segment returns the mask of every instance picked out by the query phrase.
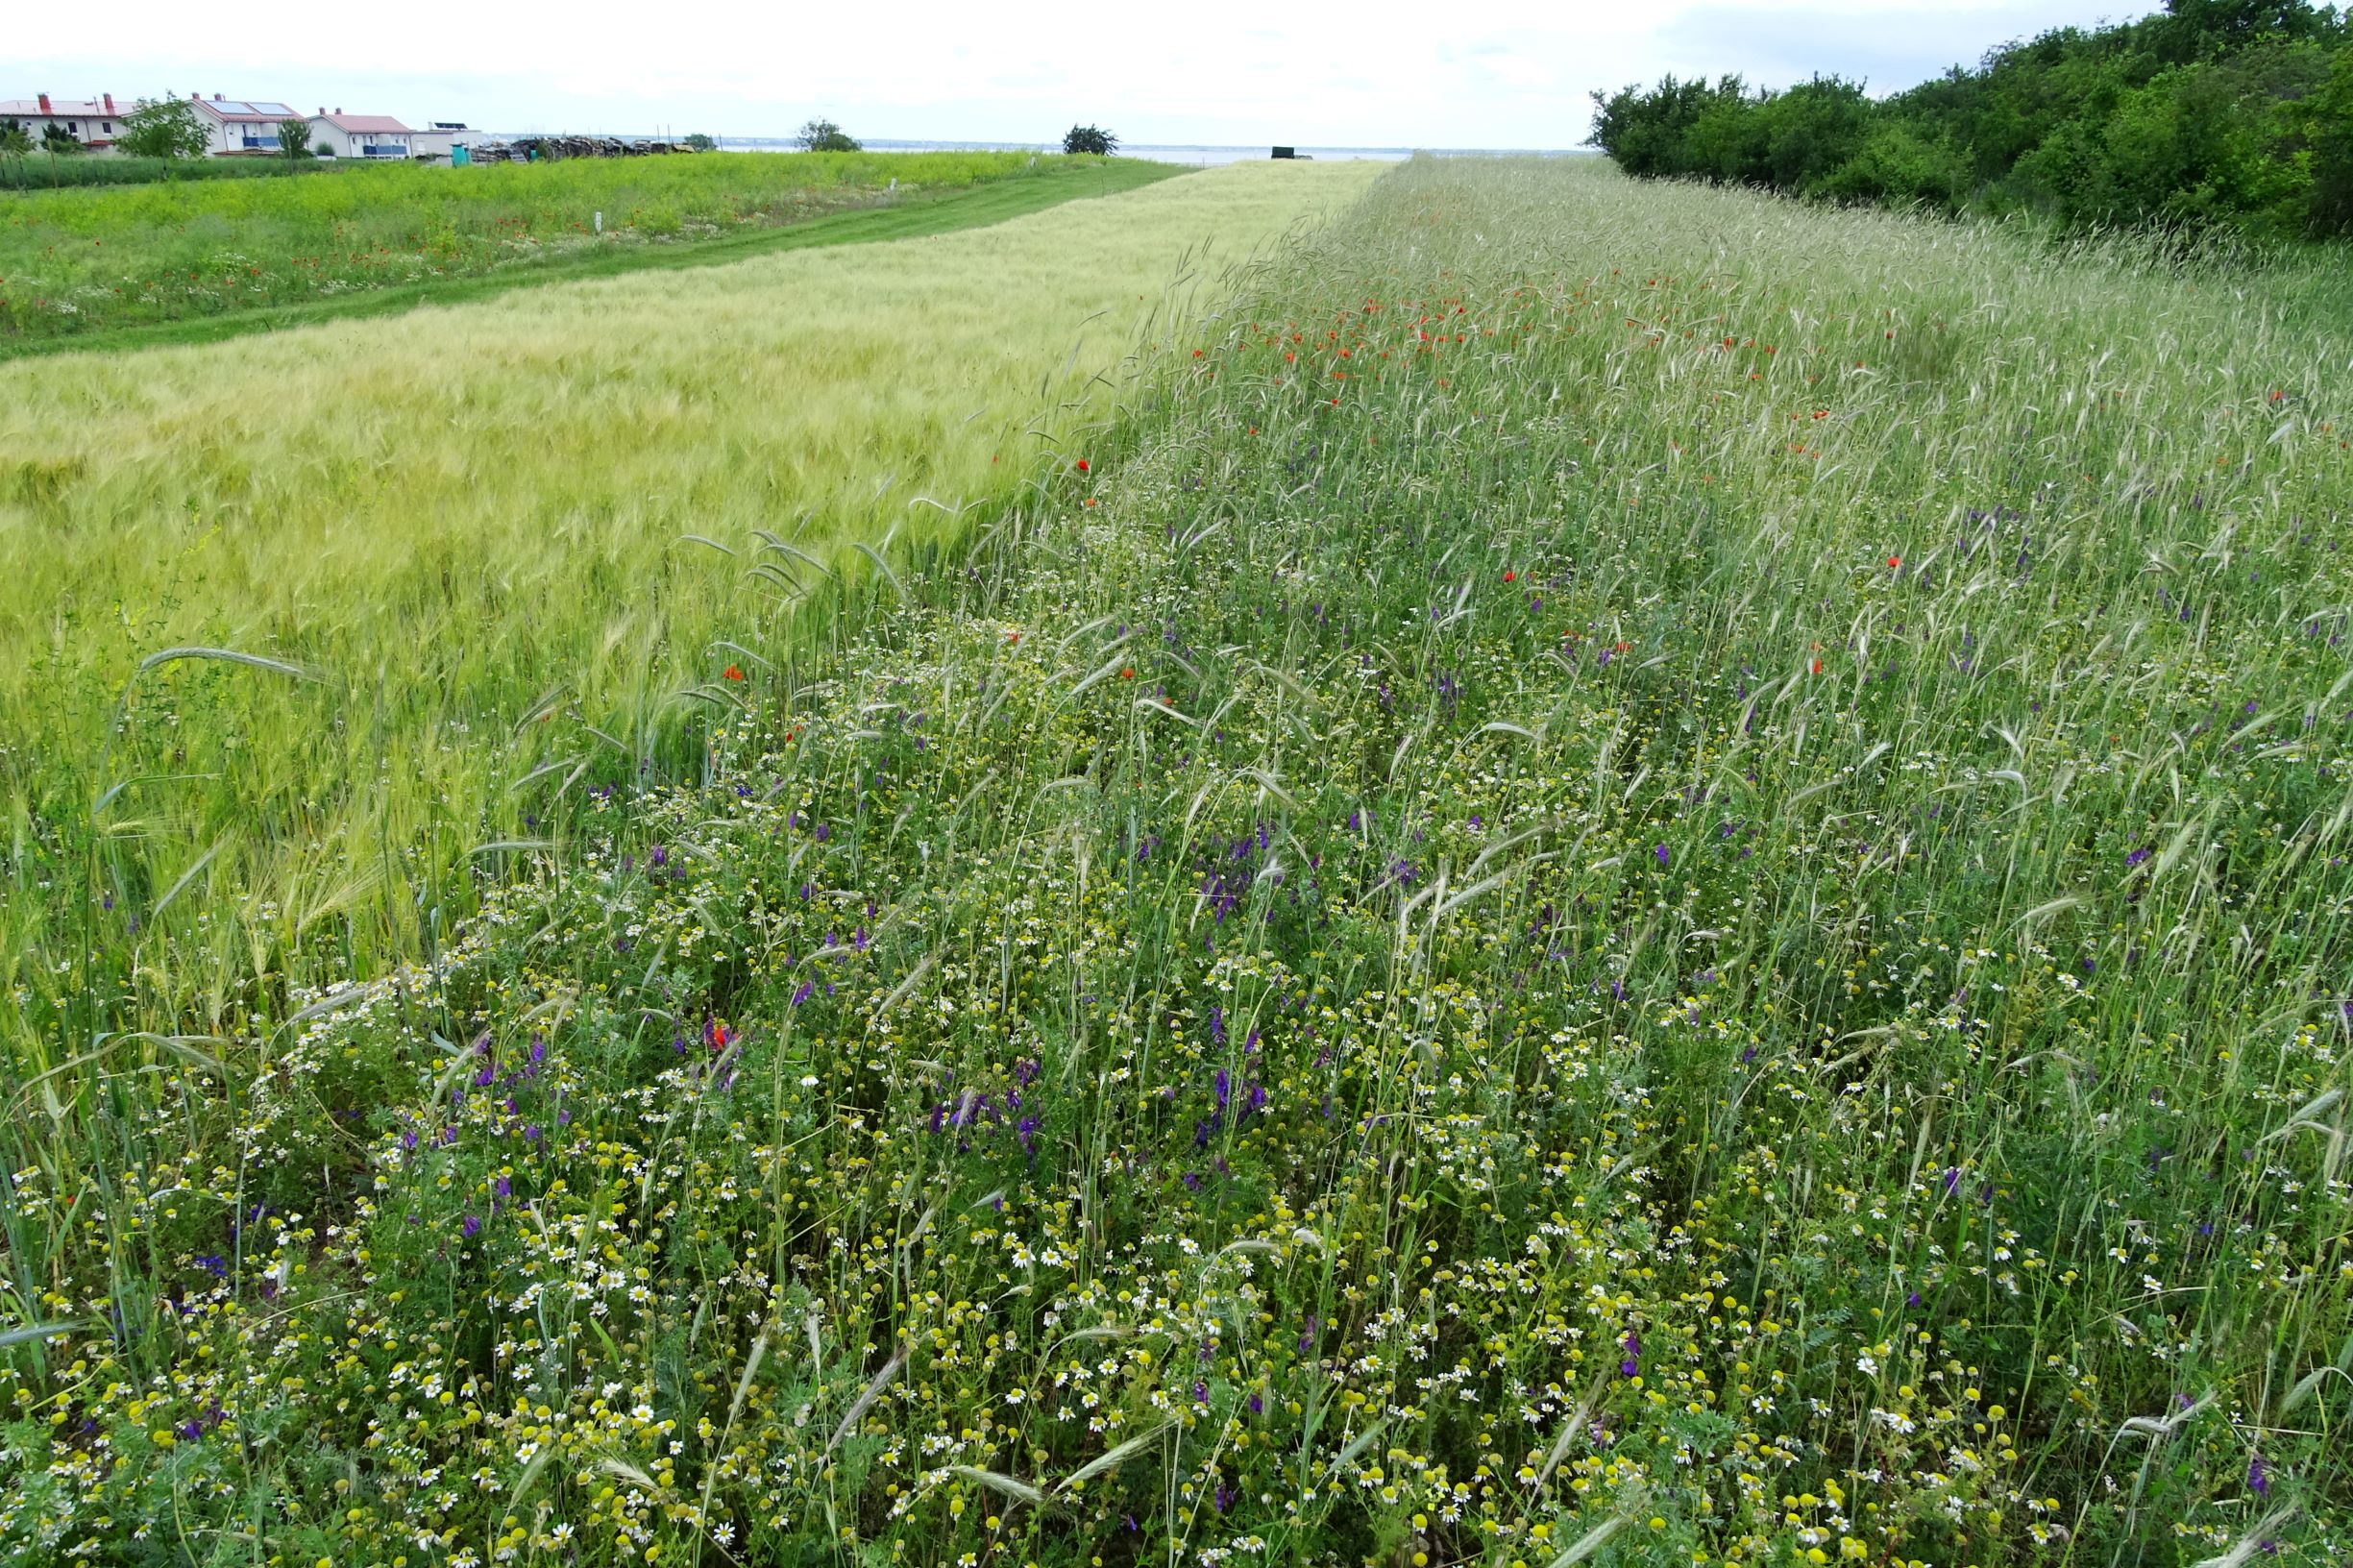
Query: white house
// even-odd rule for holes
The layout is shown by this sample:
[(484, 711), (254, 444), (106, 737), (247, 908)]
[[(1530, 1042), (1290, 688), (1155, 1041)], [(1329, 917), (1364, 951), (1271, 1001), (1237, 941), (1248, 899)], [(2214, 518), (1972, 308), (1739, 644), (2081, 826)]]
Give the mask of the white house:
[(95, 100), (57, 99), (43, 92), (34, 99), (0, 101), (0, 121), (13, 119), (23, 125), (36, 144), (41, 141), (50, 127), (58, 127), (87, 149), (107, 148), (115, 135), (118, 116), (113, 96), (108, 93)]
[(227, 100), (217, 93), (208, 98), (193, 94), (190, 99), (209, 135), (208, 151), (213, 154), (274, 154), (280, 151), (279, 123), (289, 118), (304, 118), (288, 105), (272, 101)]
[(313, 148), (323, 148), (338, 159), (408, 159), (418, 152), (417, 139), (420, 134), (390, 116), (347, 114), (339, 108), (331, 113), (324, 110), (309, 118)]

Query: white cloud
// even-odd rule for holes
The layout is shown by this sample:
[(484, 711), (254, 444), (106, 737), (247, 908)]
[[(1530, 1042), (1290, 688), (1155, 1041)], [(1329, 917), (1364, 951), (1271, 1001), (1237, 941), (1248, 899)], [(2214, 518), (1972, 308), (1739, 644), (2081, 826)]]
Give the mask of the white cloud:
[(704, 131), (723, 135), (782, 135), (819, 112), (871, 136), (1049, 140), (1076, 119), (1109, 125), (1128, 141), (1541, 147), (1574, 146), (1586, 134), (1588, 90), (1678, 74), (1733, 72), (1778, 86), (1821, 70), (1870, 78), (1875, 90), (1908, 85), (2020, 34), (2099, 17), (2106, 8), (2071, 1), (1955, 3), (1933, 12), (1906, 3), (1792, 5), (1757, 0), (1675, 0), (1641, 8), (1581, 0), (1498, 0), (1459, 14), (1376, 12), (1336, 0), (1216, 0), (1143, 12), (1068, 3), (1001, 7), (911, 0), (885, 9), (791, 7), (714, 0), (674, 13), (631, 0), (579, 0), (557, 11), (489, 4), (399, 17), (342, 7), (311, 8), (286, 28), (223, 29), (211, 14), (161, 0), (111, 0), (104, 32), (128, 47), (99, 47), (86, 10), (18, 7), (0, 97), (204, 90), (512, 130)]

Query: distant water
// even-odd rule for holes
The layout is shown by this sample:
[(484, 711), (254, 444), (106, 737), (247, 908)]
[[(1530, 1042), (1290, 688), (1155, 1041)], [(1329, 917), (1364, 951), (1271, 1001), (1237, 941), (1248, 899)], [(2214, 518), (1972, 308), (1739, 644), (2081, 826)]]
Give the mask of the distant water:
[[(1118, 155), (1155, 161), (1205, 166), (1270, 159), (1271, 145), (1140, 144), (1120, 146)], [(911, 140), (867, 137), (862, 144), (870, 151), (908, 152), (994, 151), (1045, 153), (1060, 152), (1058, 145), (981, 140)], [(1301, 145), (1296, 149), (1300, 156), (1319, 160), (1405, 160), (1417, 150), (1406, 147), (1333, 147)], [(1581, 149), (1422, 148), (1437, 157), (1487, 157), (1519, 156), (1568, 157), (1595, 156)], [(716, 137), (723, 151), (789, 152), (798, 150), (791, 137)], [(498, 134), (498, 139), (511, 140), (523, 135), (548, 133)], [(651, 139), (625, 133), (621, 139)]]
[[(1206, 166), (1270, 159), (1271, 145), (1137, 144), (1119, 146), (1119, 155), (1148, 160)], [(1056, 145), (985, 141), (935, 141), (872, 138), (863, 144), (876, 151), (976, 151), (1060, 152)], [(1299, 155), (1320, 160), (1405, 160), (1417, 149), (1407, 147), (1336, 147), (1299, 145)], [(1441, 157), (1529, 155), (1537, 156), (1575, 156), (1565, 149), (1424, 149)], [(721, 138), (723, 146), (730, 149), (790, 151), (794, 145), (787, 138)]]

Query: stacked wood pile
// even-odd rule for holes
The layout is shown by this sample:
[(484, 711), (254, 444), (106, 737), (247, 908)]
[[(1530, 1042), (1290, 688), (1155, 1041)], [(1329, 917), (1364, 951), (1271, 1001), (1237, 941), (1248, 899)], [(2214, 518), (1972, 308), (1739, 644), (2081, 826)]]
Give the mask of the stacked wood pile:
[(526, 136), (510, 142), (494, 141), (476, 145), (471, 150), (472, 161), (478, 163), (543, 161), (573, 158), (616, 158), (690, 153), (696, 150), (684, 142), (626, 139), (616, 136)]

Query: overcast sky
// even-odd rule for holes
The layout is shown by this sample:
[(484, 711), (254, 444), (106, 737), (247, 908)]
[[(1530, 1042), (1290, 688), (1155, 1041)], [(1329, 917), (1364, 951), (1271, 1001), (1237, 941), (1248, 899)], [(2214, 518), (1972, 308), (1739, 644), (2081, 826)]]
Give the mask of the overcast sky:
[(866, 137), (1052, 140), (1076, 120), (1102, 124), (1128, 142), (1556, 148), (1578, 144), (1589, 129), (1588, 91), (1677, 74), (1740, 71), (1752, 82), (1781, 86), (1819, 71), (1867, 79), (1875, 92), (1908, 86), (2003, 41), (2065, 24), (2132, 16), (2152, 8), (2074, 0), (1951, 0), (1930, 11), (1911, 0), (1786, 5), (1770, 0), (1486, 0), (1443, 13), (1322, 0), (1207, 0), (1169, 9), (922, 0), (876, 7), (718, 0), (676, 6), (589, 0), (552, 6), (469, 0), (445, 8), (306, 6), (224, 15), (176, 0), (110, 0), (102, 7), (27, 5), (12, 8), (0, 98), (202, 91), (489, 128), (782, 135), (819, 113)]

